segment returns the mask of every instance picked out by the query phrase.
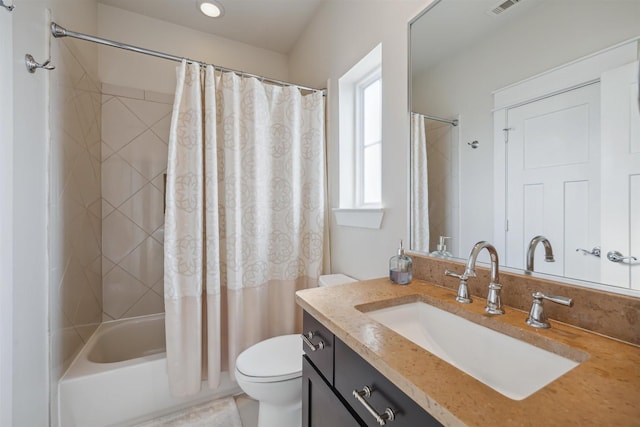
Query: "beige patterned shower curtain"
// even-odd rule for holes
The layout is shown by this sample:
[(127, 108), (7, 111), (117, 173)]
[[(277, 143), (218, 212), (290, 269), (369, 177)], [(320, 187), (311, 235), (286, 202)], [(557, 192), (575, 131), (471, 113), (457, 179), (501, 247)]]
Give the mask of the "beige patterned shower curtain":
[(272, 336), (298, 332), (301, 326), (300, 312), (295, 307), (294, 294), (296, 290), (315, 286), (322, 269), (326, 209), (325, 202), (324, 99), (321, 91), (303, 95), (296, 87), (279, 87), (229, 73), (216, 76), (211, 65), (202, 71), (199, 65), (182, 63), (178, 69), (176, 94), (170, 133), (165, 225), (165, 301), (168, 371), (172, 394), (181, 396), (198, 393), (203, 377), (213, 389), (219, 385), (221, 372), (227, 370), (233, 375), (237, 355), (248, 346)]
[(427, 144), (424, 118), (421, 114), (411, 113), (411, 211), (410, 215), (411, 221), (411, 249), (425, 252), (429, 252), (430, 233), (429, 226), (428, 185), (427, 150)]

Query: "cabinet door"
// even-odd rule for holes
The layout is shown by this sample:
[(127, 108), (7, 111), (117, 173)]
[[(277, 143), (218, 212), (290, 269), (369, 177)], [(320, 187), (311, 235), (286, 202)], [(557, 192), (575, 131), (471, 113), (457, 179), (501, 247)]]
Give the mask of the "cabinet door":
[(364, 426), (361, 422), (355, 418), (343, 404), (323, 378), (309, 362), (307, 356), (303, 356), (303, 381), (302, 418), (302, 427), (341, 427)]
[[(334, 335), (323, 325), (306, 311), (303, 313), (303, 334), (306, 335), (311, 345), (314, 346), (315, 350), (304, 342), (302, 343), (303, 349), (309, 360), (316, 368), (329, 384), (333, 385), (334, 360), (333, 355), (333, 347)], [(311, 333), (311, 338), (308, 337)]]
[(367, 362), (340, 340), (335, 337), (334, 344), (335, 357), (334, 386), (336, 390), (354, 410), (357, 415), (369, 426), (373, 427), (378, 426), (377, 421), (364, 405), (353, 396), (353, 391), (360, 391), (367, 385), (372, 391), (370, 397), (365, 398), (366, 402), (373, 408), (376, 413), (381, 414), (389, 407), (394, 413), (395, 419), (386, 424), (395, 427), (430, 427), (441, 426), (441, 424)]

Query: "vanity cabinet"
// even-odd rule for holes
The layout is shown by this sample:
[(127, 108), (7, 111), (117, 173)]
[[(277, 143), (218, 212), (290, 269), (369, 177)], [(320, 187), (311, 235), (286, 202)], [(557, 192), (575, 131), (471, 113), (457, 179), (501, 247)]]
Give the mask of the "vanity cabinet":
[(310, 362), (307, 356), (303, 356), (303, 399), (302, 408), (303, 418), (302, 427), (323, 427), (360, 426), (364, 425), (360, 420), (356, 419), (335, 393), (331, 387)]
[[(303, 371), (303, 427), (330, 427), (371, 426), (388, 425), (392, 427), (441, 426), (433, 417), (418, 405), (353, 350), (334, 335), (312, 316), (305, 311), (303, 321), (305, 335), (311, 332), (310, 345), (304, 342)], [(393, 412), (393, 420), (381, 421), (386, 417), (385, 412)], [(360, 399), (354, 396), (354, 392), (360, 392)], [(325, 343), (319, 348), (319, 339)]]
[(329, 385), (333, 385), (334, 359), (334, 353), (333, 349), (334, 343), (334, 335), (328, 329), (306, 311), (303, 314), (303, 334), (306, 338), (303, 344), (304, 351), (307, 358)]

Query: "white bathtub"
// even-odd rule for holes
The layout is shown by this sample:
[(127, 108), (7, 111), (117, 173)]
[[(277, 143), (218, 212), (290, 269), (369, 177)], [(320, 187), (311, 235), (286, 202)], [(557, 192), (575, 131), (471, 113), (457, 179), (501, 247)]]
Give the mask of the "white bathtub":
[(164, 321), (164, 313), (148, 316), (102, 323), (78, 355), (60, 381), (59, 399), (60, 427), (73, 427), (127, 426), (171, 412), (177, 409), (220, 397), (232, 395), (241, 392), (236, 383), (231, 381), (227, 373), (223, 374), (221, 385), (217, 390), (210, 390), (204, 382), (201, 393), (188, 398), (175, 398), (170, 396), (166, 364)]

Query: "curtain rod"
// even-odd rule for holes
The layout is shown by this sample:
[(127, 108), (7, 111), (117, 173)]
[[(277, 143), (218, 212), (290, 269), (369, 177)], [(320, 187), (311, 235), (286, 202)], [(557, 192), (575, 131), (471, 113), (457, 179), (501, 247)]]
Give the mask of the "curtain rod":
[(450, 120), (451, 119), (446, 119), (430, 115), (429, 115), (413, 112), (413, 114), (415, 114), (427, 119), (447, 123), (452, 125), (453, 126), (458, 126), (460, 120), (456, 119)]
[[(190, 63), (194, 63), (204, 67), (211, 64), (160, 52), (130, 45), (89, 35), (68, 30), (51, 21), (51, 33), (55, 38), (70, 37), (131, 51), (178, 62), (185, 60)], [(212, 65), (216, 69), (225, 72), (231, 72), (246, 77), (253, 77), (262, 81), (282, 86), (293, 86), (300, 89), (314, 92), (319, 91), (326, 95), (326, 89), (317, 89), (293, 84), (233, 69)]]

